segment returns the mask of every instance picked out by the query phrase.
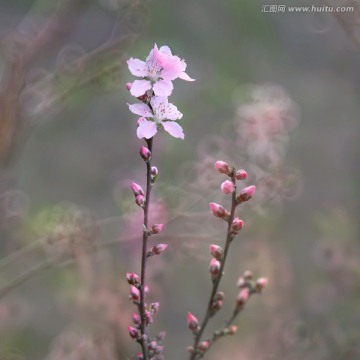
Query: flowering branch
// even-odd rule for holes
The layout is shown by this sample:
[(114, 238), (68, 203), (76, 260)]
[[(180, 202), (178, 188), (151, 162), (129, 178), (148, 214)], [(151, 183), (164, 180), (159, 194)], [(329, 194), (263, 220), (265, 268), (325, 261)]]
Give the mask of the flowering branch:
[(190, 355), (189, 360), (195, 360), (203, 357), (205, 353), (216, 340), (223, 335), (232, 334), (236, 331), (236, 327), (230, 327), (250, 295), (250, 287), (247, 282), (245, 287), (240, 293), (237, 300), (235, 309), (231, 318), (226, 323), (223, 329), (214, 332), (213, 337), (205, 341), (201, 341), (204, 331), (207, 326), (209, 321), (221, 308), (224, 294), (218, 290), (223, 274), (226, 261), (231, 242), (242, 228), (244, 223), (239, 218), (235, 218), (235, 211), (238, 205), (251, 199), (255, 191), (255, 186), (250, 186), (240, 191), (238, 196), (236, 192), (237, 189), (236, 180), (245, 180), (248, 174), (242, 169), (235, 171), (234, 167), (230, 169), (229, 165), (222, 161), (217, 161), (215, 165), (216, 170), (221, 173), (229, 176), (230, 180), (224, 181), (221, 185), (221, 189), (223, 193), (232, 195), (231, 208), (230, 213), (222, 206), (215, 203), (210, 203), (210, 207), (213, 215), (227, 221), (227, 231), (224, 251), (219, 245), (210, 245), (210, 252), (213, 257), (210, 263), (209, 269), (213, 284), (205, 315), (200, 326), (196, 317), (189, 312), (188, 315), (188, 326), (194, 335), (194, 341), (193, 346), (188, 348)]
[(162, 355), (163, 349), (162, 343), (165, 337), (164, 332), (158, 334), (156, 340), (152, 341), (147, 331), (147, 326), (153, 322), (153, 314), (159, 310), (159, 303), (153, 303), (148, 306), (146, 302), (146, 296), (149, 289), (146, 285), (146, 279), (147, 259), (155, 255), (159, 255), (167, 248), (167, 244), (157, 244), (148, 251), (148, 239), (151, 235), (161, 233), (164, 224), (155, 224), (149, 230), (149, 213), (151, 189), (158, 176), (158, 170), (155, 166), (151, 166), (153, 142), (153, 138), (158, 131), (163, 129), (174, 137), (184, 139), (184, 134), (182, 128), (176, 121), (182, 118), (182, 114), (175, 105), (169, 103), (167, 97), (171, 95), (173, 88), (172, 81), (178, 78), (189, 81), (194, 81), (185, 73), (186, 63), (177, 56), (172, 55), (171, 50), (166, 46), (159, 48), (155, 45), (145, 62), (138, 59), (131, 58), (128, 62), (129, 69), (132, 74), (142, 78), (126, 85), (131, 94), (143, 103), (129, 104), (129, 110), (140, 117), (138, 121), (137, 135), (139, 139), (145, 138), (148, 147), (141, 146), (140, 155), (146, 164), (146, 195), (139, 184), (132, 183), (132, 189), (135, 196), (135, 203), (144, 211), (143, 226), (141, 272), (140, 277), (133, 273), (127, 273), (127, 280), (130, 285), (130, 300), (138, 307), (138, 314), (133, 313), (133, 326), (128, 327), (129, 335), (141, 345), (142, 352), (138, 353), (136, 359), (141, 360), (158, 360), (163, 359)]

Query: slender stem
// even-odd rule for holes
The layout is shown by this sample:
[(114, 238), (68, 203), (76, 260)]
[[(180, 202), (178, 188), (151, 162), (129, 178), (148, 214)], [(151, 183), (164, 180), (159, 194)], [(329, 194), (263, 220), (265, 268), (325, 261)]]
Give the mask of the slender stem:
[[(140, 310), (141, 324), (140, 328), (141, 334), (141, 343), (143, 355), (144, 360), (149, 360), (149, 356), (147, 347), (146, 330), (146, 322), (145, 309), (146, 305), (145, 298), (145, 284), (146, 276), (147, 254), (147, 241), (149, 236), (148, 231), (148, 224), (149, 212), (151, 189), (151, 157), (146, 163), (147, 169), (146, 182), (146, 200), (144, 210), (144, 224), (142, 244), (141, 276), (140, 295)], [(148, 149), (152, 153), (153, 138), (147, 140)]]
[(195, 336), (194, 341), (193, 347), (194, 351), (190, 356), (189, 360), (193, 360), (198, 359), (200, 355), (197, 351), (198, 346), (204, 331), (211, 317), (211, 309), (213, 304), (214, 298), (218, 290), (219, 285), (223, 275), (224, 268), (230, 245), (233, 236), (231, 232), (231, 226), (234, 219), (236, 206), (237, 206), (236, 193), (236, 180), (233, 174), (230, 179), (235, 184), (235, 189), (232, 195), (232, 199), (231, 210), (228, 222), (227, 234), (223, 257), (220, 263), (220, 267), (219, 274), (214, 281), (205, 316), (202, 322), (199, 330)]

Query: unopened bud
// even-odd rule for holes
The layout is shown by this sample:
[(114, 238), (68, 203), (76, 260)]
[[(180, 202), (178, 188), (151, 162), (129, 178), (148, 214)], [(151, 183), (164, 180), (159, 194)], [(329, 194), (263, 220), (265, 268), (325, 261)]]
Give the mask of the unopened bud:
[(151, 303), (150, 307), (150, 311), (153, 313), (154, 313), (158, 312), (160, 304), (158, 303), (160, 302), (154, 302), (156, 303)]
[(165, 338), (167, 334), (166, 331), (161, 331), (163, 332), (158, 333), (156, 337), (156, 339), (158, 342), (162, 342)]
[(243, 220), (242, 220), (237, 217), (233, 220), (231, 227), (231, 231), (235, 233), (236, 233), (242, 229), (244, 224)]
[(133, 181), (131, 185), (132, 189), (133, 193), (134, 193), (135, 197), (139, 195), (140, 195), (144, 196), (145, 194), (143, 190), (140, 185), (139, 185), (134, 182)]
[(238, 180), (245, 180), (247, 177), (247, 172), (245, 171), (246, 170), (240, 169), (235, 172), (235, 178)]
[(165, 251), (168, 246), (167, 244), (157, 244), (150, 250), (152, 251), (154, 255), (159, 255), (163, 252)]
[(200, 343), (198, 347), (198, 348), (201, 352), (205, 352), (209, 347), (210, 345), (209, 341), (204, 341)]
[(198, 319), (190, 312), (188, 312), (187, 315), (187, 321), (189, 329), (193, 331), (194, 332), (198, 330)]
[(140, 293), (139, 289), (132, 285), (130, 287), (130, 292), (129, 299), (133, 301), (139, 301), (140, 299)]
[(146, 199), (145, 196), (141, 195), (137, 195), (139, 196), (136, 196), (135, 202), (139, 207), (144, 208), (146, 203)]
[(240, 277), (237, 282), (237, 287), (239, 288), (243, 288), (247, 287), (247, 283), (244, 278), (245, 277)]
[(141, 319), (139, 315), (137, 313), (133, 313), (132, 318), (132, 319), (134, 323), (134, 324), (139, 325), (141, 323)]
[(216, 170), (220, 173), (228, 175), (230, 171), (229, 165), (226, 162), (222, 161), (216, 161), (215, 166)]
[(268, 282), (268, 279), (266, 278), (260, 278), (256, 281), (255, 290), (256, 288), (256, 292), (261, 293), (263, 289), (267, 286)]
[(138, 337), (138, 330), (133, 327), (129, 326), (128, 325), (128, 330), (129, 334), (132, 339), (137, 339)]
[(220, 291), (216, 293), (215, 296), (215, 300), (220, 301), (218, 300), (223, 300), (225, 296), (223, 292)]
[(152, 227), (152, 231), (151, 229), (152, 234), (157, 234), (161, 232), (162, 230), (164, 225), (162, 224), (154, 224)]
[(210, 203), (210, 208), (214, 216), (221, 218), (225, 220), (228, 220), (229, 216), (229, 214), (227, 210), (222, 206), (216, 203)]
[(194, 352), (194, 348), (192, 346), (188, 346), (190, 347), (187, 347), (187, 352), (189, 352), (191, 354), (195, 353)]
[(232, 181), (226, 180), (221, 185), (221, 191), (225, 194), (231, 194), (235, 189), (235, 185)]
[(132, 84), (133, 83), (129, 82), (127, 83), (126, 84), (126, 88), (129, 92), (131, 90)]
[(140, 352), (138, 352), (136, 356), (136, 360), (143, 360), (144, 358), (143, 354)]
[(219, 261), (214, 258), (210, 261), (210, 263), (209, 270), (212, 275), (218, 275), (219, 273), (219, 272), (221, 265)]
[(136, 275), (138, 274), (132, 273), (127, 273), (126, 276), (127, 280), (130, 285), (134, 285), (135, 286), (139, 285), (141, 281), (140, 276)]
[(221, 260), (222, 258), (223, 253), (223, 249), (219, 246), (217, 245), (211, 244), (209, 248), (210, 250), (211, 255), (217, 260)]
[(252, 280), (253, 276), (253, 274), (250, 270), (246, 270), (243, 275), (245, 279), (245, 280), (249, 281), (247, 280)]
[(149, 311), (145, 311), (145, 316), (146, 324), (148, 325), (153, 323), (153, 317), (151, 313)]
[(242, 308), (245, 304), (249, 297), (249, 289), (247, 288), (243, 288), (240, 292), (236, 300), (237, 306), (238, 308)]
[(256, 186), (250, 186), (241, 190), (238, 196), (237, 197), (238, 204), (239, 204), (246, 201), (250, 200), (253, 196), (255, 192), (256, 188)]
[(237, 332), (237, 328), (238, 329), (236, 325), (232, 325), (227, 328), (227, 332), (229, 335), (233, 335)]
[(157, 176), (158, 174), (158, 168), (156, 166), (152, 166), (151, 169), (151, 175), (153, 176)]
[(144, 161), (147, 161), (151, 159), (151, 152), (147, 147), (143, 146), (140, 149), (140, 155)]

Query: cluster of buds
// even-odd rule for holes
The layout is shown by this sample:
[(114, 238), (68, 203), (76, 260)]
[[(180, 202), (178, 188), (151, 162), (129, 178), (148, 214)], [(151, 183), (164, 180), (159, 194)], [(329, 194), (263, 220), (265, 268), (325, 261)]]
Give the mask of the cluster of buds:
[(134, 182), (132, 182), (131, 186), (133, 193), (135, 197), (135, 202), (139, 207), (144, 208), (146, 204), (146, 199), (145, 194), (141, 186)]
[(212, 302), (210, 309), (210, 315), (213, 316), (222, 308), (224, 296), (224, 293), (220, 291), (218, 291), (215, 295)]
[(253, 275), (251, 271), (245, 271), (243, 275), (239, 278), (237, 282), (237, 286), (240, 290), (240, 291), (236, 299), (236, 309), (239, 311), (243, 309), (246, 303), (251, 295), (257, 293), (261, 293), (267, 285), (268, 281), (266, 278), (260, 278), (255, 281), (253, 278)]

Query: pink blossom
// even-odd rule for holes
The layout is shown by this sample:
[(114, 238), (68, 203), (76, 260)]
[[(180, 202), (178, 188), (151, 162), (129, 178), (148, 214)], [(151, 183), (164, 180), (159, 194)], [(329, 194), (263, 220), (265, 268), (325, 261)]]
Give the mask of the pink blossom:
[(161, 232), (164, 226), (163, 224), (154, 224), (152, 227), (152, 234), (157, 234)]
[(256, 282), (256, 291), (260, 293), (267, 285), (268, 283), (268, 279), (266, 278), (259, 278)]
[(190, 312), (188, 312), (187, 315), (187, 321), (189, 329), (193, 331), (197, 330), (198, 326), (198, 319)]
[(127, 61), (130, 72), (135, 76), (143, 79), (139, 80), (135, 80), (131, 87), (130, 92), (133, 96), (138, 97), (142, 95), (151, 88), (157, 96), (170, 96), (173, 89), (172, 81), (178, 78), (188, 81), (194, 81), (194, 79), (190, 78), (185, 72), (187, 66), (184, 60), (181, 60), (178, 56), (172, 55), (170, 48), (167, 46), (163, 46), (158, 49), (156, 43), (145, 61), (145, 62), (138, 59), (131, 58)]
[(216, 169), (219, 173), (226, 174), (228, 175), (230, 171), (229, 165), (226, 162), (222, 161), (216, 161), (215, 166)]
[(151, 156), (151, 152), (150, 151), (147, 147), (143, 146), (140, 149), (140, 155), (144, 161), (146, 161), (150, 160)]
[(165, 251), (168, 246), (167, 244), (158, 244), (154, 246), (151, 251), (156, 255), (160, 255), (161, 253)]
[(127, 280), (130, 285), (139, 285), (141, 281), (140, 276), (134, 273), (127, 273), (126, 276)]
[(139, 207), (144, 208), (146, 203), (146, 199), (145, 196), (141, 195), (137, 195), (139, 196), (136, 196), (135, 202)]
[(221, 191), (225, 194), (231, 194), (235, 189), (235, 185), (232, 181), (226, 180), (221, 185)]
[(211, 244), (209, 248), (210, 250), (211, 255), (216, 259), (219, 260), (222, 258), (223, 250), (220, 246), (212, 244)]
[(216, 217), (219, 217), (225, 220), (229, 217), (229, 214), (226, 209), (222, 206), (216, 203), (210, 203), (209, 205), (212, 212)]
[(203, 352), (204, 352), (208, 349), (210, 345), (209, 341), (204, 341), (200, 343), (198, 347), (199, 350)]
[(231, 227), (231, 230), (236, 233), (242, 229), (244, 224), (243, 220), (242, 220), (237, 217), (233, 220)]
[(238, 307), (242, 307), (245, 304), (249, 297), (249, 289), (247, 288), (243, 288), (240, 292), (237, 298), (236, 302)]
[(130, 294), (129, 296), (130, 300), (135, 301), (139, 301), (140, 299), (140, 293), (139, 289), (132, 285), (130, 287)]
[(138, 335), (138, 332), (136, 328), (129, 326), (128, 325), (128, 330), (129, 334), (132, 339), (137, 339)]
[(241, 203), (250, 200), (253, 196), (255, 192), (256, 188), (256, 186), (250, 186), (241, 190), (238, 196), (237, 197), (238, 203)]
[(132, 182), (131, 186), (134, 194), (135, 196), (135, 197), (139, 195), (144, 195), (144, 192), (140, 185), (136, 184), (138, 183)]
[(217, 275), (219, 272), (221, 265), (219, 261), (214, 258), (210, 261), (210, 263), (209, 270), (212, 275)]
[(238, 180), (245, 180), (247, 177), (247, 172), (245, 171), (246, 170), (240, 169), (235, 172), (235, 178)]
[[(137, 135), (139, 139), (144, 138), (149, 139), (157, 133), (158, 129), (162, 127), (171, 135), (176, 138), (184, 139), (183, 128), (175, 121), (182, 118), (183, 114), (179, 111), (176, 106), (168, 102), (166, 97), (153, 96), (150, 101), (151, 109), (147, 104), (143, 103), (128, 105), (130, 111), (137, 115), (141, 116), (138, 120), (138, 124)], [(150, 118), (151, 120), (145, 119)]]

